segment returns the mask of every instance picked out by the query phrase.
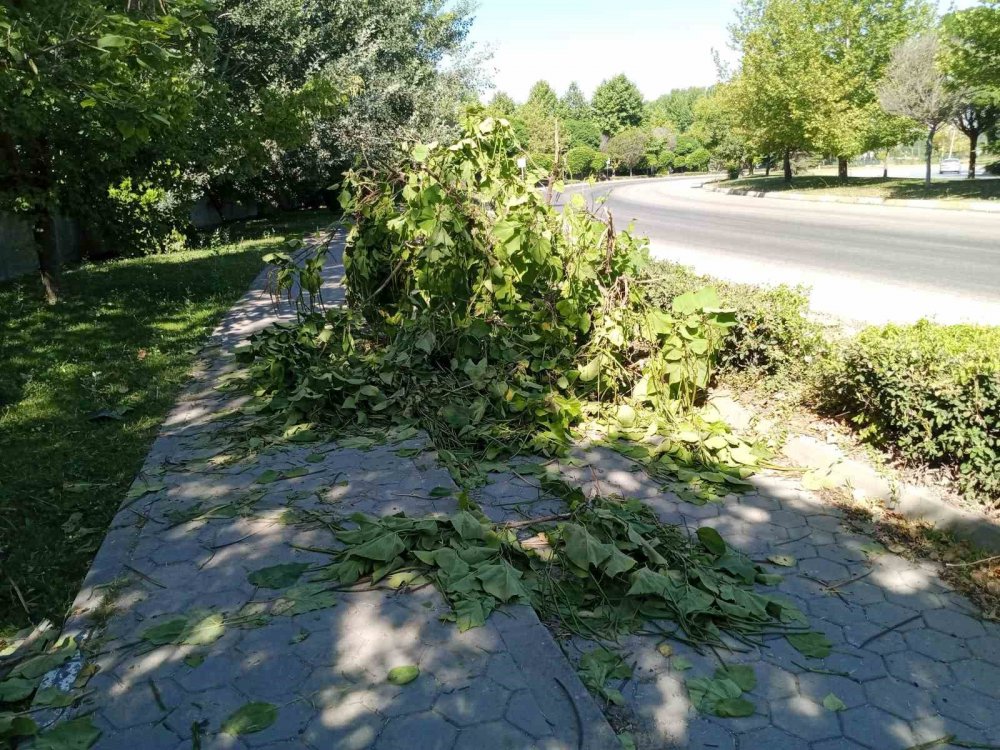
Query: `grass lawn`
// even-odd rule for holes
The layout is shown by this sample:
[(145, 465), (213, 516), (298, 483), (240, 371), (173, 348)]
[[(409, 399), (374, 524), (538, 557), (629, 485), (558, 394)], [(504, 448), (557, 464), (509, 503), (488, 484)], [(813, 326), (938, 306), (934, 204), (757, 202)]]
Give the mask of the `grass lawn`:
[[(308, 211), (234, 225), (217, 234), (212, 248), (86, 265), (63, 273), (63, 302), (51, 308), (43, 303), (41, 286), (35, 277), (0, 283), (0, 635), (46, 618), (61, 622), (132, 479), (138, 471), (160, 425), (185, 382), (195, 354), (226, 310), (243, 294), (262, 267), (261, 256), (288, 240), (332, 223), (334, 216), (327, 211)], [(91, 419), (100, 409), (121, 412), (121, 419)]]
[(957, 180), (942, 180), (933, 182), (929, 188), (925, 187), (922, 179), (913, 178), (849, 177), (846, 184), (839, 181), (836, 176), (807, 175), (794, 177), (791, 183), (785, 183), (782, 177), (778, 176), (756, 177), (720, 182), (719, 186), (764, 191), (792, 191), (817, 194), (900, 199), (985, 200), (1000, 200), (1000, 180), (993, 179)]

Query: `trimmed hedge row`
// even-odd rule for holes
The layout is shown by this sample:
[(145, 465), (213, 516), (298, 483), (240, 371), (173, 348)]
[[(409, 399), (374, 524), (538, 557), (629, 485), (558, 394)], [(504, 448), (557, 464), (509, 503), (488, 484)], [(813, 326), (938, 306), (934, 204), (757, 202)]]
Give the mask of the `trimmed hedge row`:
[(674, 263), (660, 261), (652, 264), (651, 273), (652, 281), (646, 290), (651, 303), (668, 308), (673, 297), (711, 285), (716, 288), (723, 305), (735, 309), (738, 323), (731, 331), (718, 358), (718, 368), (723, 372), (753, 371), (764, 375), (797, 374), (805, 370), (811, 361), (826, 349), (821, 327), (808, 318), (808, 297), (804, 289), (785, 286), (763, 287), (750, 284), (733, 283), (697, 274), (688, 267)]
[(827, 360), (819, 383), (820, 397), (828, 409), (848, 416), (860, 427), (862, 436), (878, 445), (894, 449), (905, 459), (938, 467), (954, 469), (960, 490), (968, 497), (991, 505), (1000, 502), (1000, 327), (937, 324), (923, 321), (907, 326), (869, 327), (845, 344), (843, 351)]

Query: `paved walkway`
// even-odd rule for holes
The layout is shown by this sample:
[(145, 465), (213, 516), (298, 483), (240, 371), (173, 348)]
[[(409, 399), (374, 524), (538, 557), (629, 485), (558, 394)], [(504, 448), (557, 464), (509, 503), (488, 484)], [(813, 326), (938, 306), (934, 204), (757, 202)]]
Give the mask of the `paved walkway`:
[[(81, 637), (99, 670), (87, 685), (88, 695), (70, 715), (89, 713), (102, 732), (99, 749), (162, 750), (225, 748), (344, 750), (351, 748), (462, 750), (616, 748), (614, 732), (574, 672), (582, 643), (557, 644), (529, 607), (508, 608), (493, 614), (486, 627), (462, 633), (439, 617), (448, 610), (434, 589), (329, 594), (300, 587), (271, 589), (253, 584), (252, 573), (277, 564), (324, 562), (332, 533), (310, 513), (443, 514), (455, 510), (454, 499), (433, 497), (432, 488), (454, 485), (429, 452), (411, 455), (420, 440), (363, 450), (315, 443), (270, 450), (235, 465), (214, 461), (232, 446), (220, 414), (240, 407), (247, 398), (217, 388), (236, 368), (229, 354), (240, 339), (290, 310), (274, 308), (258, 284), (229, 314), (205, 353), (201, 370), (162, 429), (133, 491), (148, 490), (120, 510), (78, 597), (66, 630)], [(696, 507), (673, 500), (620, 455), (592, 450), (579, 455), (589, 465), (564, 467), (584, 485), (599, 480), (603, 489), (643, 498), (668, 522), (716, 526), (731, 544), (757, 557), (779, 552), (797, 558), (779, 586), (835, 644), (831, 657), (810, 663), (779, 637), (762, 648), (725, 658), (755, 665), (759, 683), (751, 695), (758, 712), (746, 719), (703, 718), (693, 712), (682, 684), (686, 676), (709, 676), (718, 662), (678, 644), (674, 652), (688, 657), (694, 668), (680, 672), (641, 637), (622, 644), (636, 664), (635, 677), (620, 686), (628, 704), (613, 719), (630, 726), (639, 748), (902, 749), (952, 733), (964, 741), (1000, 742), (1000, 627), (980, 622), (969, 603), (936, 579), (933, 567), (874, 552), (869, 540), (843, 529), (838, 513), (788, 479), (759, 476), (753, 492), (720, 505)], [(500, 473), (477, 494), (482, 508), (497, 521), (517, 514), (517, 501), (535, 502), (540, 494), (530, 481)], [(272, 705), (278, 718), (263, 731), (236, 735), (221, 732), (226, 719), (251, 702)], [(150, 643), (150, 629), (181, 617), (203, 624), (195, 633), (160, 626), (157, 642), (187, 640), (189, 644)], [(387, 682), (390, 668), (417, 665), (421, 676), (404, 687)], [(328, 300), (337, 298), (341, 268), (334, 257), (328, 268)], [(821, 704), (832, 692), (846, 707), (835, 713)], [(870, 572), (832, 593), (823, 586)]]

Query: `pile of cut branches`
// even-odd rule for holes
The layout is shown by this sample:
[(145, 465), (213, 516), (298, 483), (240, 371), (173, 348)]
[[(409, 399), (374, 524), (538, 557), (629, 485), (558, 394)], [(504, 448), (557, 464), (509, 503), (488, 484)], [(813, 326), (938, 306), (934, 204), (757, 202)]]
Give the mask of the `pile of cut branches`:
[(302, 267), (287, 256), (273, 256), (280, 288), (301, 301), (299, 319), (292, 325), (276, 325), (256, 337), (244, 355), (251, 364), (252, 381), (268, 410), (282, 414), (289, 424), (320, 422), (355, 431), (413, 425), (429, 432), (441, 459), (463, 478), (477, 477), (477, 463), (524, 452), (554, 454), (569, 445), (580, 425), (602, 423), (672, 439), (681, 431), (686, 449), (672, 454), (671, 464), (710, 464), (712, 476), (739, 475), (747, 462), (732, 459), (733, 442), (716, 439), (721, 427), (703, 423), (692, 409), (710, 380), (716, 350), (735, 320), (710, 288), (679, 296), (667, 310), (650, 305), (640, 283), (649, 258), (645, 241), (615, 230), (608, 214), (589, 210), (579, 197), (559, 213), (535, 190), (538, 174), (523, 179), (516, 164), (517, 145), (506, 120), (467, 122), (463, 137), (452, 145), (422, 144), (413, 147), (406, 168), (391, 174), (367, 171), (348, 173), (341, 201), (352, 224), (345, 252), (348, 305), (321, 310), (310, 302), (319, 290), (323, 249)]

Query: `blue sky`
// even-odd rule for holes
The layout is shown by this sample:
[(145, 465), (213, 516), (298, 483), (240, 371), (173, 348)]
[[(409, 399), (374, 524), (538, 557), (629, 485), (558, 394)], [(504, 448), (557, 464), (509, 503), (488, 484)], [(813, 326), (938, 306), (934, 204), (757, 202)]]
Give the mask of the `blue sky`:
[[(493, 57), (485, 66), (497, 88), (523, 102), (533, 82), (545, 78), (561, 94), (574, 79), (580, 83), (588, 97), (601, 81), (622, 71), (634, 81), (648, 100), (675, 88), (715, 83), (716, 71), (711, 52), (714, 48), (727, 55), (728, 27), (739, 0), (480, 0), (470, 38), (480, 46), (492, 49)], [(958, 0), (959, 7), (974, 4), (974, 0)], [(941, 0), (942, 9), (951, 3)]]

